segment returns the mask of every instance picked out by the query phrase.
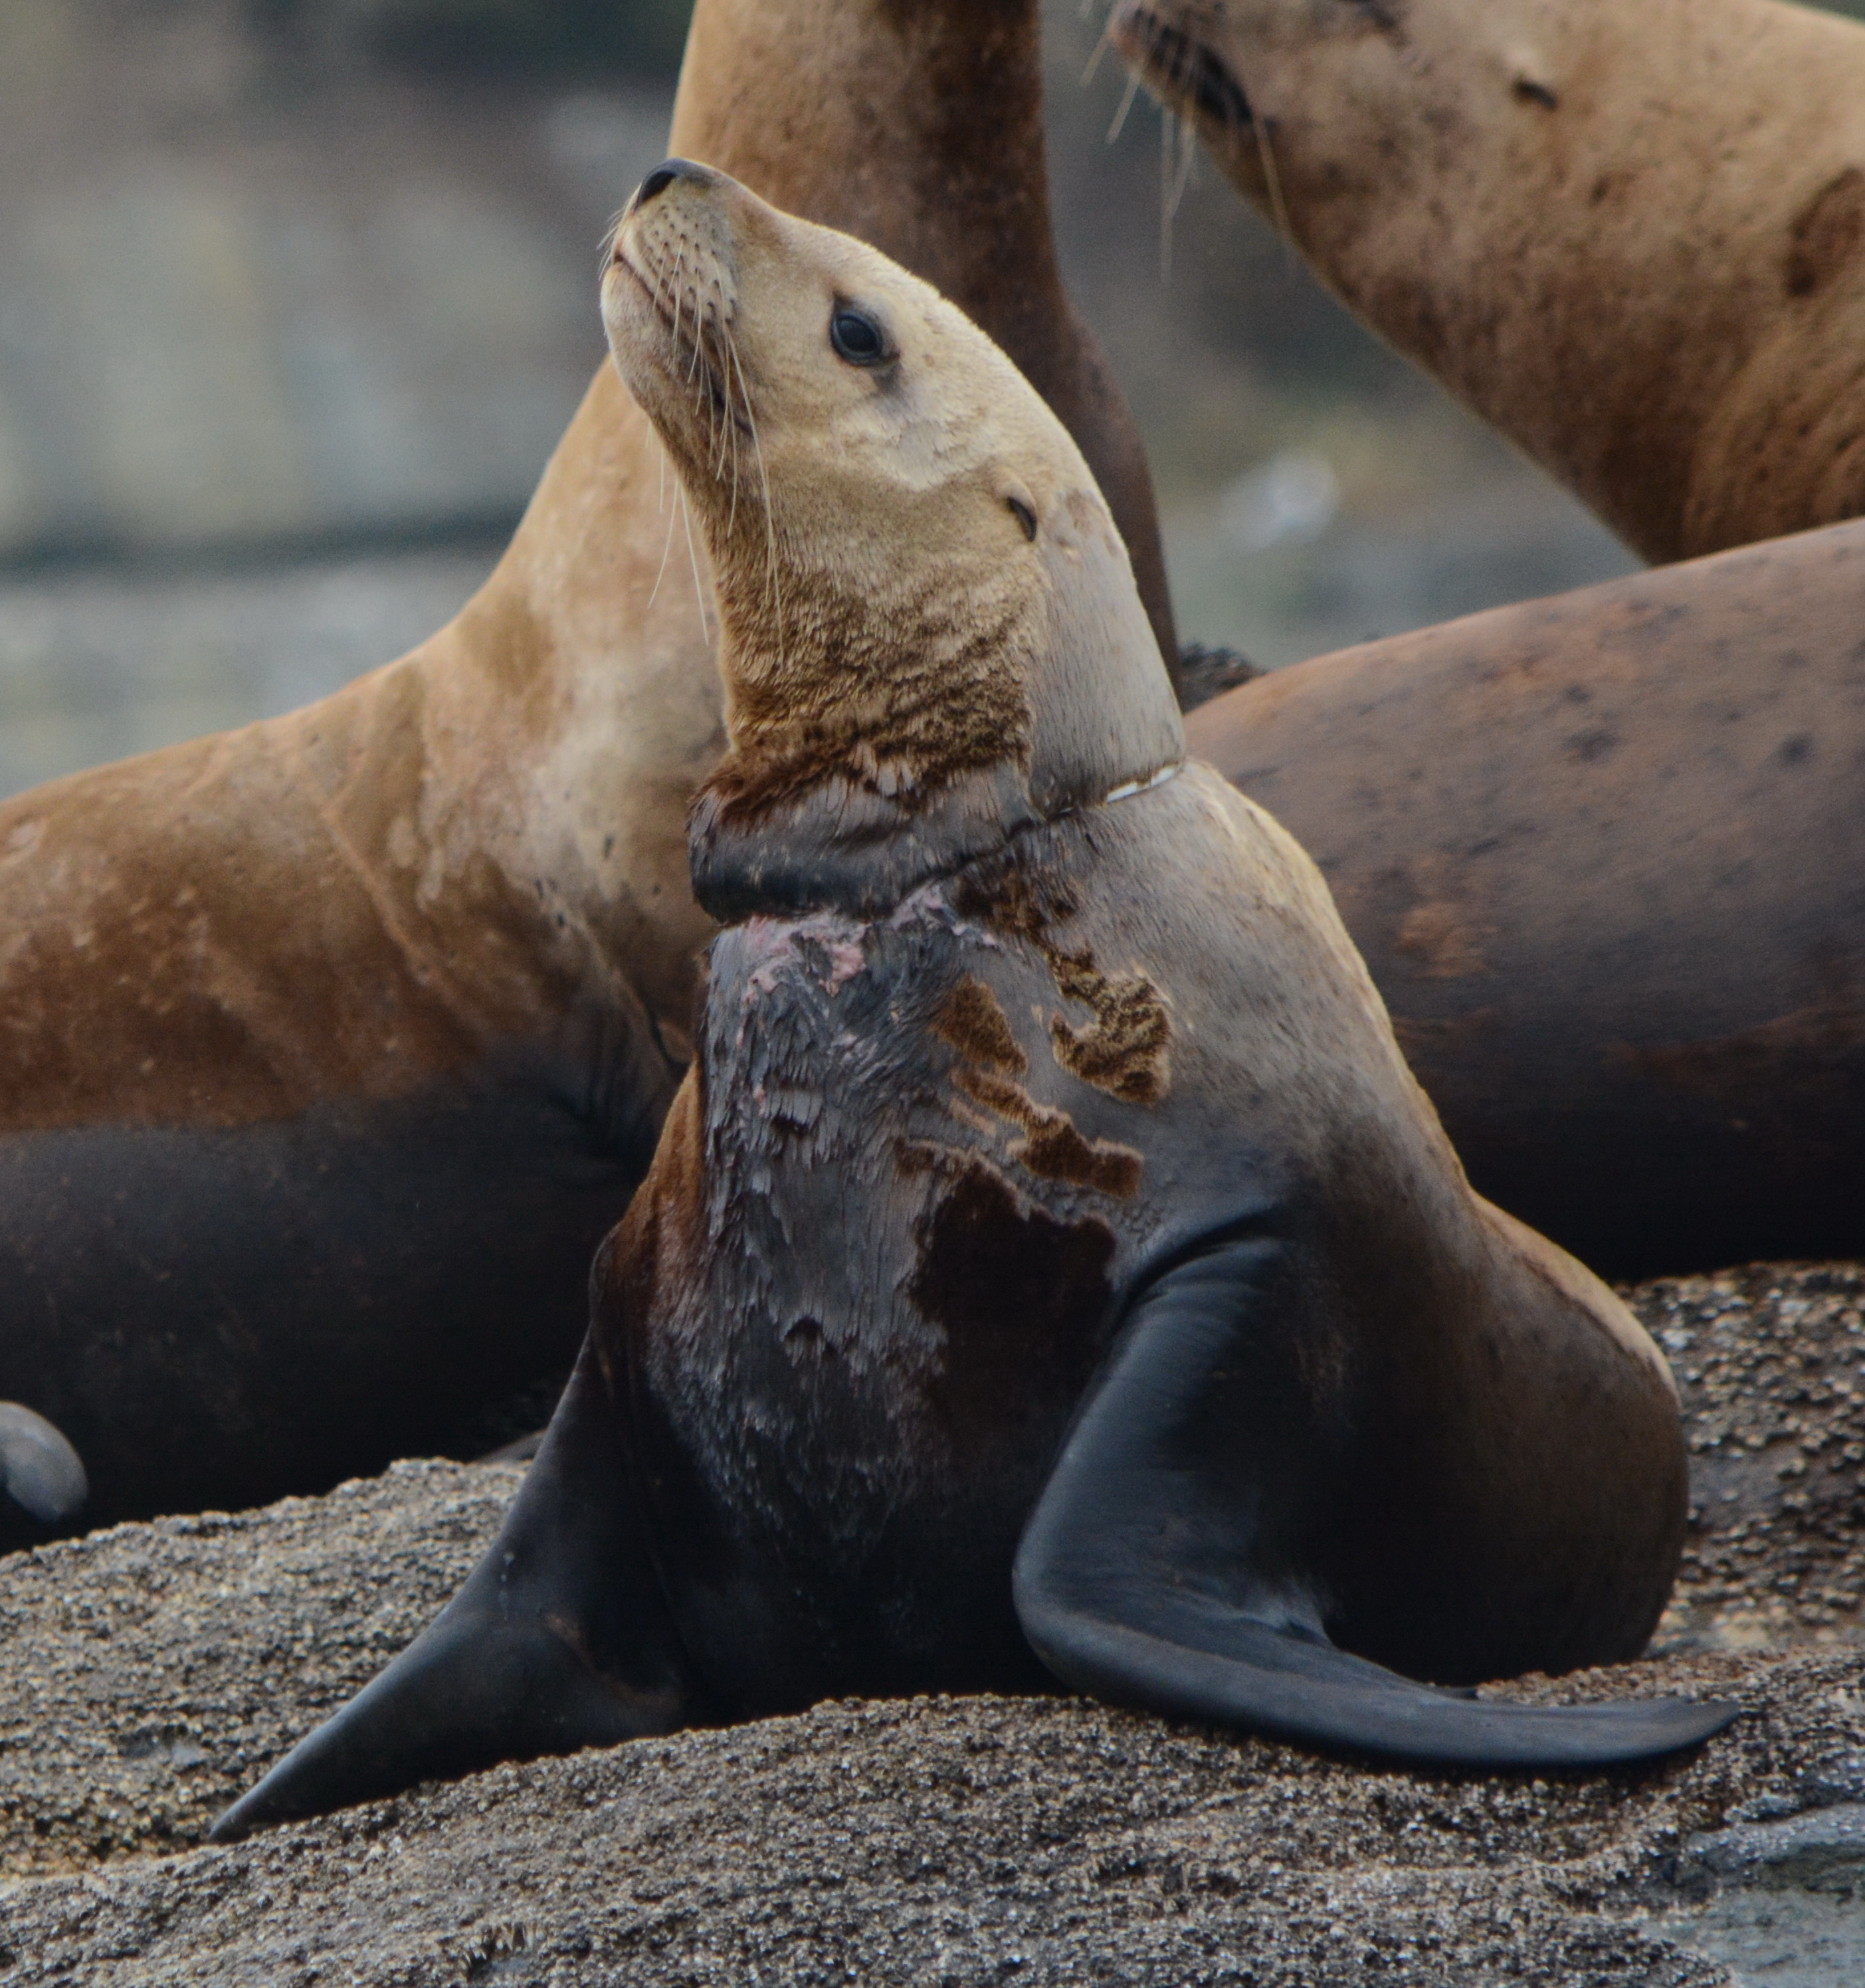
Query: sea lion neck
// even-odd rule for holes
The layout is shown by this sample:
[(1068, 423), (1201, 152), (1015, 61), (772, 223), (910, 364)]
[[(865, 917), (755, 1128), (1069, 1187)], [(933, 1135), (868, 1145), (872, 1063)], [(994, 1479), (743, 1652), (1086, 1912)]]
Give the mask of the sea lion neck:
[(1036, 0), (697, 0), (669, 150), (715, 165), (782, 208), (863, 239), (933, 284), (1000, 344), (1073, 436), (1106, 500), (1131, 559), (1139, 591), (1175, 683), (1177, 649), (1149, 469), (1121, 388), (1062, 283), (1052, 232), (1042, 113), (1040, 8)]
[(736, 559), (715, 545), (728, 752), (701, 789), (689, 825), (691, 872), (698, 900), (718, 918), (831, 909), (864, 918), (887, 914), (915, 888), (992, 851), (1040, 817), (1030, 793), (1034, 720), (1029, 687), (1044, 618), (1021, 590), (983, 583), (969, 587), (951, 571), (899, 574), (895, 585), (871, 595), (803, 566), (786, 568), (773, 588), (753, 543)]
[(871, 915), (1025, 827), (1145, 783), (1183, 757), (1183, 729), (1125, 549), (1077, 445), (998, 347), (929, 286), (856, 238), (781, 213), (712, 166), (674, 158), (647, 178), (618, 226), (603, 286), (603, 314), (618, 368), (662, 437), (710, 553), (722, 621), (719, 655), (730, 749), (694, 813), (692, 871), (700, 901), (717, 915), (830, 907)]

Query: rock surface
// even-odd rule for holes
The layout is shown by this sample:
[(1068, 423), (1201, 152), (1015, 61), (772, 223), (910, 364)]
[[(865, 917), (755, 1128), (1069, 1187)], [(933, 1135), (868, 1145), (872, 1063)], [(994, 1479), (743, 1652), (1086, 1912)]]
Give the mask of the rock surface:
[(1667, 1351), (1683, 1398), (1692, 1484), (1690, 1534), (1674, 1599), (1656, 1640), (1657, 1649), (1736, 1648), (1865, 1641), (1859, 1609), (1865, 1587), (1865, 1266), (1758, 1265), (1707, 1276), (1654, 1281), (1626, 1293), (1644, 1325)]
[(1508, 1690), (1551, 1698), (1667, 1691), (1739, 1697), (1747, 1715), (1694, 1756), (1636, 1771), (1544, 1777), (1398, 1773), (1061, 1699), (825, 1705), (799, 1716), (509, 1768), (220, 1849), (193, 1848), (218, 1807), (390, 1656), (444, 1601), (488, 1537), (522, 1475), (519, 1466), (406, 1462), (378, 1479), (255, 1512), (127, 1526), (0, 1561), (0, 1985), (312, 1984), (822, 1983), (1823, 1983), (1865, 1975), (1865, 1646), (1856, 1617), (1865, 1273), (1850, 1266), (1769, 1267), (1646, 1286), (1632, 1295), (1681, 1370), (1697, 1479), (1691, 1562), (1650, 1662)]

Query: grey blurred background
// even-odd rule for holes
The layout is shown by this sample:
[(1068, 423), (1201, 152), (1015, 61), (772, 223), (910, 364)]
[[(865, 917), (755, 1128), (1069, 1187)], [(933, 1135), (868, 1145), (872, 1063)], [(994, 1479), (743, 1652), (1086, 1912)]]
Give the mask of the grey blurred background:
[[(5, 0), (0, 5), (0, 793), (124, 754), (291, 708), (401, 652), (450, 617), (489, 568), (602, 353), (595, 306), (597, 245), (610, 216), (662, 152), (688, 0)], [(1125, 77), (1111, 55), (1092, 68), (1103, 6), (1049, 0), (1047, 46), (1055, 205), (1064, 266), (1131, 396), (1152, 449), (1182, 634), (1277, 666), (1345, 643), (1630, 570), (1634, 562), (1590, 516), (1348, 319), (1201, 159), (1168, 224), (1158, 112), (1144, 96), (1120, 120)]]

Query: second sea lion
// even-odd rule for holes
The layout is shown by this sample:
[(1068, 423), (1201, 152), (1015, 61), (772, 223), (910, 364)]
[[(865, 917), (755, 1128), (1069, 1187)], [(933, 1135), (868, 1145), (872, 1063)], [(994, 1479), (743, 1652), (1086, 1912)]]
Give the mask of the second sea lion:
[[(461, 1440), (474, 1412), (574, 1355), (590, 1255), (638, 1182), (685, 1060), (694, 958), (708, 928), (687, 877), (684, 811), (722, 743), (701, 551), (692, 568), (654, 434), (604, 364), (495, 573), (455, 621), (410, 654), (305, 711), (53, 783), (0, 808), (0, 1388), (64, 1430), (90, 1469), (91, 1521), (263, 1502)], [(752, 171), (775, 197), (873, 231), (927, 266), (1047, 380), (1120, 495), (1122, 524), (1143, 562), (1151, 544), (1161, 636), (1170, 634), (1144, 459), (1124, 407), (1066, 300), (1048, 232), (1036, 1), (929, 0), (907, 11), (880, 0), (700, 0), (674, 120), (676, 140)]]
[(1130, 64), (1197, 128), (1234, 184), (1276, 222), (1348, 307), (1563, 481), (1647, 560), (1672, 560), (1856, 516), (1865, 501), (1865, 25), (1769, 0), (1120, 0), (1111, 31)]
[(1634, 1278), (1759, 1259), (1825, 1259), (1865, 1253), (1865, 658), (1857, 607), (1865, 592), (1865, 522), (1850, 522), (1377, 641), (1273, 673), (1191, 714), (1191, 747), (1276, 816), (1316, 860), (1393, 1018), (1401, 1046), (1478, 1188), (1608, 1274)]

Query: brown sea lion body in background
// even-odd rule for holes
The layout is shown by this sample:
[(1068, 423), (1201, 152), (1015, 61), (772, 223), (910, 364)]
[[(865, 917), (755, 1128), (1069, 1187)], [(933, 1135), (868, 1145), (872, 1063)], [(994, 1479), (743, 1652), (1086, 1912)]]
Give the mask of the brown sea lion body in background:
[(1352, 310), (1569, 486), (1644, 557), (1669, 561), (1840, 520), (1865, 511), (1865, 25), (1769, 0), (1121, 0), (1112, 30), (1121, 50), (1154, 89), (1191, 117), (1232, 181), (1274, 220)]
[(1766, 1259), (1857, 1257), (1865, 1243), (1865, 522), (1786, 538), (1372, 643), (1270, 674), (1191, 714), (1189, 746), (1274, 813), (1317, 861), (1393, 1018), (1399, 1040), (1479, 1190), (1600, 1269), (1628, 1277)]
[(1310, 862), (1266, 814), (1194, 762), (1120, 539), (1079, 450), (1001, 352), (942, 298), (859, 242), (781, 215), (711, 168), (673, 160), (647, 179), (621, 227), (603, 300), (617, 363), (657, 426), (708, 537), (720, 596), (729, 751), (695, 803), (690, 846), (697, 894), (718, 915), (695, 1056), (641, 1193), (598, 1260), (585, 1354), (502, 1534), (447, 1611), (400, 1658), (215, 1824), (218, 1838), (515, 1756), (775, 1712), (845, 1695), (1071, 1685), (1151, 1708), (1407, 1757), (1480, 1764), (1579, 1765), (1664, 1753), (1717, 1729), (1732, 1709), (1674, 1702), (1533, 1709), (1434, 1691), (1378, 1665), (1457, 1682), (1634, 1655), (1661, 1611), (1681, 1544), (1684, 1464), (1675, 1394), (1657, 1349), (1596, 1279), (1471, 1193)]
[[(574, 1351), (590, 1250), (628, 1202), (685, 1062), (694, 955), (708, 930), (687, 878), (684, 811), (721, 744), (717, 671), (658, 443), (605, 364), (552, 460), (509, 551), (458, 620), (408, 656), (304, 712), (57, 782), (0, 806), (0, 1391), (63, 1428), (90, 1468), (92, 1520), (252, 1502), (320, 1486), (445, 1440), (464, 1417)], [(1144, 461), (1124, 409), (1061, 292), (1047, 228), (1035, 5), (938, 0), (904, 10), (877, 0), (700, 0), (674, 120), (675, 141), (744, 170), (776, 198), (872, 232), (951, 291), (1049, 387), (1103, 475), (1170, 636)]]
[[(1843, 525), (1310, 659), (1193, 715), (1193, 746), (1275, 813), (1319, 861), (1412, 1061), (1479, 1188), (1596, 1266), (1627, 1275), (1865, 1251), (1865, 528)], [(1568, 484), (1647, 557), (1671, 560), (1847, 518), (1865, 498), (1865, 27), (1772, 0), (1410, 0), (1398, 6), (1279, 0), (1127, 0), (1114, 13), (1116, 42), (1154, 89), (1190, 116), (1241, 190), (1276, 219), (1349, 306)]]

